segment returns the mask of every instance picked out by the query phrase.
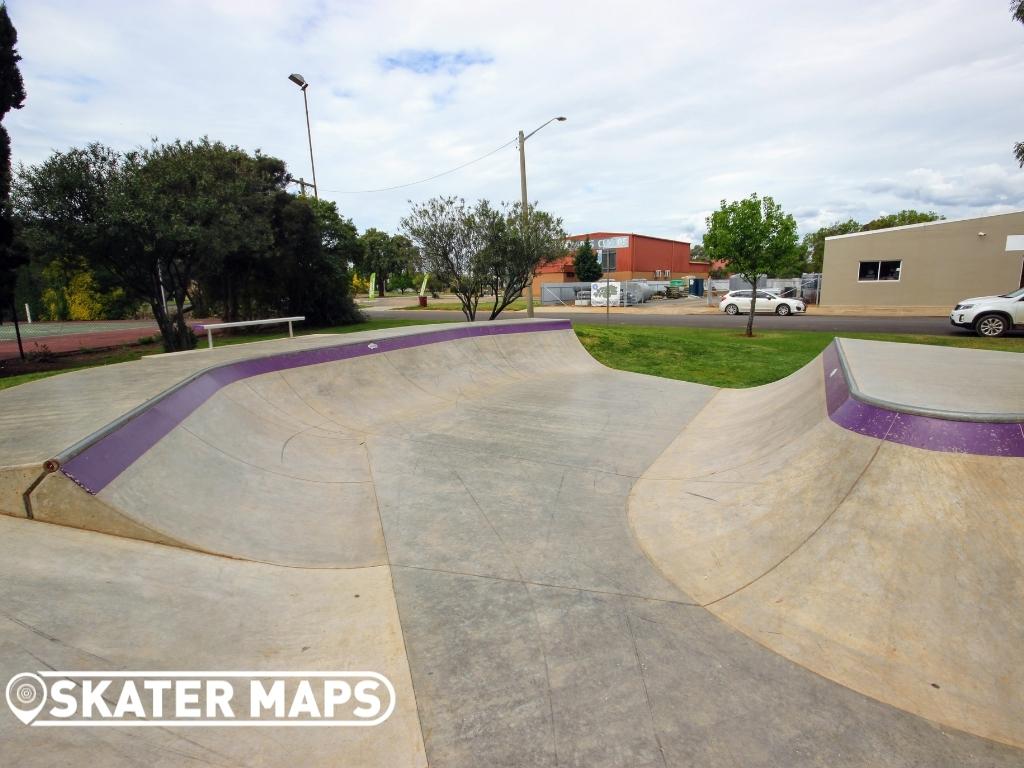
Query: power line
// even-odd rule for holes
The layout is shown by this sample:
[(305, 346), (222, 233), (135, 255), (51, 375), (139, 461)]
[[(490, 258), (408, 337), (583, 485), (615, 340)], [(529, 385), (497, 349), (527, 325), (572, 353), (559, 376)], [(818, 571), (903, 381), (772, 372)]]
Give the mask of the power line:
[(398, 185), (381, 188), (350, 191), (336, 190), (325, 190), (325, 192), (337, 194), (360, 194), (375, 193), (396, 190), (428, 182), (460, 170), (485, 159), (493, 155), (516, 142), (518, 138), (513, 138), (508, 142), (481, 156), (448, 170), (426, 178)]

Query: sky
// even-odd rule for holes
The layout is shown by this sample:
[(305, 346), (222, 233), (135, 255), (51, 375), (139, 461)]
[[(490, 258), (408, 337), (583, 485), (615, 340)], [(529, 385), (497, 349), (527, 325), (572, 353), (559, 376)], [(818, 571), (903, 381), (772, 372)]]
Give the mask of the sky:
[[(554, 116), (566, 115), (526, 141), (529, 199), (563, 219), (567, 232), (622, 231), (700, 242), (711, 209), (754, 192), (774, 197), (805, 232), (851, 217), (863, 221), (906, 208), (932, 210), (951, 218), (1024, 209), (1024, 173), (1012, 156), (1013, 143), (1024, 140), (1024, 26), (1011, 20), (1008, 0), (866, 0), (844, 4), (817, 0), (624, 2), (441, 0), (206, 0), (9, 0), (27, 92), (25, 107), (6, 116), (15, 162), (39, 163), (52, 152), (99, 141), (122, 151), (160, 141), (204, 136), (283, 158), (294, 176), (311, 178), (302, 94), (286, 77), (294, 71), (307, 79), (318, 187), (358, 227), (397, 231), (411, 204), (441, 194), (503, 202), (520, 199), (517, 130), (529, 132)], [(484, 159), (433, 181), (384, 192), (361, 192), (425, 179), (495, 151)]]

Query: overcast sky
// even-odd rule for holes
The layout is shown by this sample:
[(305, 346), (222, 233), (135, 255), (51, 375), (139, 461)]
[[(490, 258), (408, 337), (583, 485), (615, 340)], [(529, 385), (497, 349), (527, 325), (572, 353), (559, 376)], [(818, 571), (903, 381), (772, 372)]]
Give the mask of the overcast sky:
[(296, 71), (307, 79), (319, 189), (359, 226), (396, 230), (411, 201), (442, 194), (510, 201), (519, 197), (518, 156), (512, 144), (480, 162), (434, 181), (384, 193), (346, 194), (419, 180), (479, 157), (557, 115), (569, 121), (550, 125), (526, 143), (530, 199), (563, 218), (568, 231), (625, 231), (700, 241), (707, 213), (723, 199), (772, 194), (806, 231), (850, 216), (862, 221), (910, 206), (957, 217), (1024, 208), (1024, 174), (1012, 157), (1013, 142), (1024, 140), (1024, 26), (1011, 20), (1007, 0), (886, 0), (834, 3), (819, 0), (622, 2), (432, 0), (428, 2), (279, 0), (115, 0), (7, 0), (16, 29), (28, 97), (24, 108), (7, 116), (15, 162), (38, 163), (51, 152), (97, 140), (119, 149), (202, 135), (284, 158), (295, 176), (310, 176), (301, 93), (286, 77)]

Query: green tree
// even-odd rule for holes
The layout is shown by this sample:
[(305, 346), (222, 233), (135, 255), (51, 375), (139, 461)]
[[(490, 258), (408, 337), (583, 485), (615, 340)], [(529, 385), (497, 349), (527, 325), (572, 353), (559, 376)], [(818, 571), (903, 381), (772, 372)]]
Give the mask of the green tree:
[(401, 222), (402, 230), (416, 246), (424, 269), (450, 288), (459, 299), (463, 313), (468, 321), (474, 321), (486, 275), (482, 271), (479, 255), (485, 246), (480, 228), (470, 225), (472, 213), (461, 197), (436, 197), (421, 203), (413, 204), (411, 211)]
[(18, 269), (27, 260), (23, 250), (14, 247), (14, 225), (11, 208), (11, 148), (9, 135), (1, 121), (11, 109), (20, 109), (24, 103), (25, 91), (18, 64), (21, 59), (16, 50), (17, 33), (9, 17), (6, 4), (0, 4), (0, 314), (12, 302)]
[(530, 205), (524, 219), (520, 203), (503, 204), (501, 209), (495, 209), (484, 199), (474, 209), (467, 225), (478, 230), (483, 247), (477, 256), (477, 272), (483, 276), (484, 284), (494, 298), (489, 319), (495, 320), (504, 309), (523, 293), (538, 267), (565, 255), (566, 233), (559, 218)]
[(691, 247), (690, 261), (707, 262), (707, 257), (704, 248), (702, 244), (696, 244)]
[(588, 236), (583, 244), (576, 249), (573, 260), (576, 279), (581, 282), (592, 282), (601, 278), (602, 274), (602, 269)]
[[(15, 245), (29, 262), (22, 270), (20, 284), (35, 287), (34, 295), (23, 298), (36, 306), (37, 316), (57, 320), (70, 319), (67, 297), (68, 288), (76, 275), (93, 271), (92, 255), (104, 247), (110, 187), (122, 171), (122, 156), (101, 144), (92, 144), (84, 148), (55, 153), (38, 166), (19, 166), (13, 187), (12, 203), (18, 236)], [(104, 270), (100, 290), (105, 293), (118, 289), (117, 278)]]
[(820, 228), (814, 232), (806, 234), (802, 241), (802, 251), (807, 261), (807, 271), (817, 273), (822, 272), (825, 240), (828, 237), (862, 231), (862, 224), (852, 219), (843, 222), (839, 222)]
[[(706, 218), (707, 230), (703, 240), (704, 248), (710, 260), (724, 260), (756, 290), (758, 278), (776, 273), (780, 267), (798, 259), (800, 251), (795, 220), (792, 215), (784, 213), (779, 205), (770, 197), (760, 198), (756, 193), (747, 198), (729, 203), (722, 199), (719, 209)], [(752, 336), (757, 291), (753, 289), (750, 311), (746, 328), (746, 336)]]
[(360, 238), (363, 250), (356, 268), (365, 276), (376, 273), (382, 296), (390, 285), (392, 275), (414, 269), (417, 256), (415, 248), (407, 237), (400, 235), (392, 235), (374, 228), (369, 228)]
[(273, 224), (274, 237), (275, 297), (278, 303), (274, 309), (287, 316), (302, 315), (311, 326), (323, 326), (354, 323), (363, 319), (352, 299), (350, 291), (349, 257), (359, 249), (355, 228), (350, 221), (340, 216), (334, 203), (285, 193), (277, 196)]
[[(29, 250), (59, 264), (64, 283), (74, 286), (78, 312), (94, 312), (91, 290), (103, 294), (100, 280), (74, 280), (84, 264), (96, 276), (110, 275), (114, 288), (121, 288), (123, 301), (148, 302), (158, 323), (166, 350), (186, 349), (195, 342), (186, 317), (189, 311), (218, 309), (226, 319), (303, 313), (312, 324), (337, 324), (361, 319), (349, 294), (348, 264), (362, 252), (353, 224), (339, 215), (333, 203), (303, 200), (285, 191), (287, 173), (283, 161), (205, 139), (175, 142), (122, 154), (97, 144), (53, 155), (38, 166), (19, 169), (14, 202)], [(66, 289), (52, 297), (68, 305)]]
[(414, 278), (413, 275), (408, 272), (401, 272), (392, 276), (391, 281), (391, 286), (393, 290), (397, 290), (403, 295), (408, 290), (415, 288)]
[[(268, 215), (275, 191), (284, 191), (283, 164), (275, 163), (272, 172), (238, 148), (204, 138), (198, 141), (178, 141), (128, 153), (109, 199), (106, 241), (94, 257), (150, 304), (168, 350), (188, 349), (196, 343), (186, 316), (186, 306), (195, 304), (195, 285), (210, 284), (214, 277), (237, 274), (238, 260), (267, 253), (275, 239)], [(170, 313), (161, 298), (161, 287), (174, 308)]]
[(883, 215), (864, 224), (860, 231), (870, 231), (933, 221), (945, 219), (945, 217), (934, 212), (922, 212), (911, 209), (906, 209), (893, 214)]

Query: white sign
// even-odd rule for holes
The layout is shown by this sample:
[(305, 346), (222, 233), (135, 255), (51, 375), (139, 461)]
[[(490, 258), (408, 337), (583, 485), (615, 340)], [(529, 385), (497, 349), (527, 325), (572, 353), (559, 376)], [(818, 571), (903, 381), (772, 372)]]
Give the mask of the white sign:
[(598, 249), (604, 249), (629, 248), (629, 236), (617, 236), (619, 237), (614, 237), (599, 239), (593, 242), (593, 246)]
[(33, 727), (161, 726), (165, 727), (230, 726), (375, 726), (387, 720), (396, 706), (395, 688), (385, 676), (369, 671), (286, 672), (268, 671), (44, 671), (20, 673), (11, 678), (5, 690), (8, 707), (18, 720)]

